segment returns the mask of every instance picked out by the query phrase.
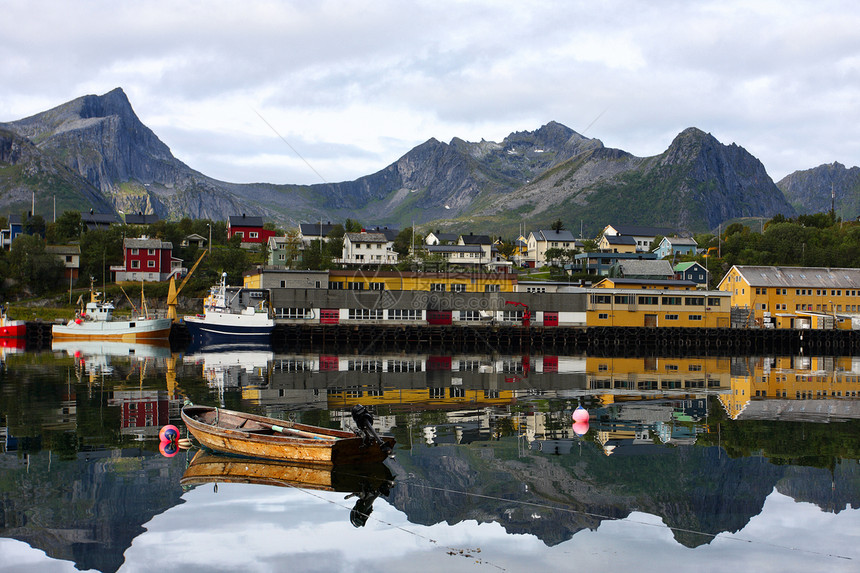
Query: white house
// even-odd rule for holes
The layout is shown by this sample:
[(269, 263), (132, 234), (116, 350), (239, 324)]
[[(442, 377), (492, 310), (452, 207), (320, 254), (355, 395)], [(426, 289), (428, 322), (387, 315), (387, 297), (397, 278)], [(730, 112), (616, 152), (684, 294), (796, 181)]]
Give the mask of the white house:
[(530, 232), (527, 239), (527, 253), (526, 260), (533, 261), (536, 268), (549, 263), (546, 258), (546, 251), (552, 249), (575, 250), (580, 246), (569, 230), (563, 230), (543, 229)]
[(349, 264), (373, 264), (377, 265), (384, 264), (397, 264), (399, 255), (393, 250), (393, 241), (387, 239), (383, 233), (363, 233), (345, 233), (341, 263)]
[(678, 234), (675, 229), (662, 227), (652, 227), (633, 225), (607, 225), (601, 234), (603, 236), (624, 236), (633, 238), (635, 242), (637, 252), (647, 252), (651, 250), (654, 239), (658, 236), (670, 236)]

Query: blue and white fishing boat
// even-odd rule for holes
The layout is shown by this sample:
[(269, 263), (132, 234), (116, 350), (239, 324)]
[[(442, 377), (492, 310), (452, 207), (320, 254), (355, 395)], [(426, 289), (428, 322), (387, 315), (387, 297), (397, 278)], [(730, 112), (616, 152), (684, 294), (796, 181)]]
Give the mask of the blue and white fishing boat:
[(226, 273), (222, 273), (220, 284), (212, 287), (209, 296), (204, 300), (203, 314), (184, 317), (184, 322), (194, 343), (198, 345), (227, 344), (269, 344), (274, 325), (264, 291), (226, 286)]

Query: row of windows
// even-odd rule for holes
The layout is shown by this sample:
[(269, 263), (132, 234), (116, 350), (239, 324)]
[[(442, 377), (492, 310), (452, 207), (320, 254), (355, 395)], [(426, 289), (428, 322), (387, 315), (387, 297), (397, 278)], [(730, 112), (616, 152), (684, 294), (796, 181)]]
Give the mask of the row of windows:
[[(799, 288), (795, 290), (795, 296), (842, 296), (844, 291), (841, 289), (830, 289), (828, 294), (828, 289), (809, 289)], [(844, 292), (844, 296), (860, 296), (860, 290), (852, 290), (846, 289)], [(768, 295), (768, 288), (756, 287), (755, 290), (755, 295)], [(782, 288), (776, 288), (774, 294), (779, 295), (786, 295), (788, 289)]]
[[(150, 255), (155, 255), (156, 253), (156, 249), (152, 248), (148, 248), (150, 249), (147, 249), (147, 254)], [(138, 255), (140, 249), (136, 248), (131, 248), (131, 255)]]
[[(329, 290), (365, 290), (365, 282), (343, 282), (333, 281), (329, 283)], [(450, 291), (456, 293), (466, 292), (467, 285), (463, 283), (455, 283), (450, 285)], [(432, 292), (446, 292), (446, 283), (431, 283), (429, 290)], [(367, 283), (369, 290), (387, 290), (384, 282), (370, 282)], [(500, 292), (500, 284), (486, 284), (484, 287), (484, 292)]]
[[(131, 268), (134, 269), (139, 269), (140, 267), (140, 260), (132, 260), (131, 263)], [(150, 261), (147, 261), (147, 267), (150, 268), (156, 268), (156, 261), (152, 260), (148, 260)]]
[(661, 304), (665, 306), (679, 306), (683, 304), (685, 306), (704, 306), (707, 299), (707, 306), (716, 307), (720, 307), (721, 299), (717, 297), (697, 297), (665, 296), (660, 297), (656, 296), (632, 295), (613, 295), (591, 294), (591, 302), (594, 304), (613, 304), (626, 305), (633, 304), (634, 300), (640, 305), (656, 305)]

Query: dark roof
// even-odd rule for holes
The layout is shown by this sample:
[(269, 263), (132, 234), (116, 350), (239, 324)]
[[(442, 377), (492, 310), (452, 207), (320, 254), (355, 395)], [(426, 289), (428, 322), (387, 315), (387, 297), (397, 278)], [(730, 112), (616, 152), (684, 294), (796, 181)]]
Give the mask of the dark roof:
[(335, 225), (328, 223), (324, 224), (320, 223), (302, 223), (300, 226), (300, 232), (303, 236), (324, 237), (331, 233), (334, 229)]
[(116, 216), (112, 214), (92, 213), (81, 213), (82, 222), (86, 225), (88, 229), (93, 229), (101, 227), (109, 227), (110, 225), (119, 222)]
[(575, 242), (575, 238), (569, 230), (562, 229), (557, 231), (552, 229), (541, 229), (536, 232), (536, 239), (551, 242), (549, 241)]
[(228, 223), (230, 227), (240, 226), (245, 227), (262, 227), (263, 225), (262, 217), (258, 216), (248, 216), (244, 214), (240, 216), (229, 216)]
[(616, 225), (614, 224), (610, 226), (615, 229), (620, 235), (635, 236), (650, 237), (673, 235), (677, 233), (675, 229), (664, 227), (655, 227), (632, 225)]
[(460, 236), (462, 240), (465, 245), (491, 245), (493, 242), (489, 236), (485, 235), (479, 235), (470, 234), (466, 235), (462, 235)]
[(482, 252), (480, 245), (429, 245), (424, 247), (429, 253), (446, 252), (466, 253), (467, 252), (478, 253)]
[(345, 233), (344, 236), (354, 243), (358, 242), (375, 243), (385, 243), (390, 240), (382, 233), (368, 233), (364, 232), (360, 233), (351, 233)]
[[(438, 244), (451, 243), (455, 243), (459, 240), (459, 235), (452, 233), (438, 233), (432, 232), (433, 236), (438, 240)], [(426, 236), (425, 241), (426, 243)]]
[(155, 214), (146, 214), (139, 213), (135, 214), (125, 214), (125, 223), (128, 225), (147, 225), (155, 223), (159, 221), (159, 217)]
[(401, 230), (387, 227), (388, 226), (375, 226), (365, 228), (365, 231), (369, 233), (381, 233), (385, 235), (386, 239), (390, 241), (394, 241)]
[(618, 235), (606, 235), (605, 237), (606, 241), (610, 244), (621, 245), (636, 245), (636, 241), (632, 236)]

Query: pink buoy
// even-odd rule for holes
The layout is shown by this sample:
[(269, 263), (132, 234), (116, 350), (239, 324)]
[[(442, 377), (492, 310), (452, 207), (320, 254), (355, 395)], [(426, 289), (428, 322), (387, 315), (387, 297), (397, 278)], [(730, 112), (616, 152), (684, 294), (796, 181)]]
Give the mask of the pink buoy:
[(162, 455), (166, 457), (171, 457), (175, 456), (179, 449), (177, 443), (174, 441), (162, 441), (159, 446), (159, 450)]
[(582, 421), (573, 423), (573, 430), (578, 436), (582, 436), (586, 434), (589, 430), (589, 425), (588, 421)]
[(574, 422), (587, 422), (589, 419), (589, 415), (588, 411), (581, 406), (578, 406), (573, 413), (572, 416)]
[(159, 435), (161, 442), (176, 442), (179, 437), (179, 430), (176, 426), (172, 425), (166, 425), (160, 430)]

